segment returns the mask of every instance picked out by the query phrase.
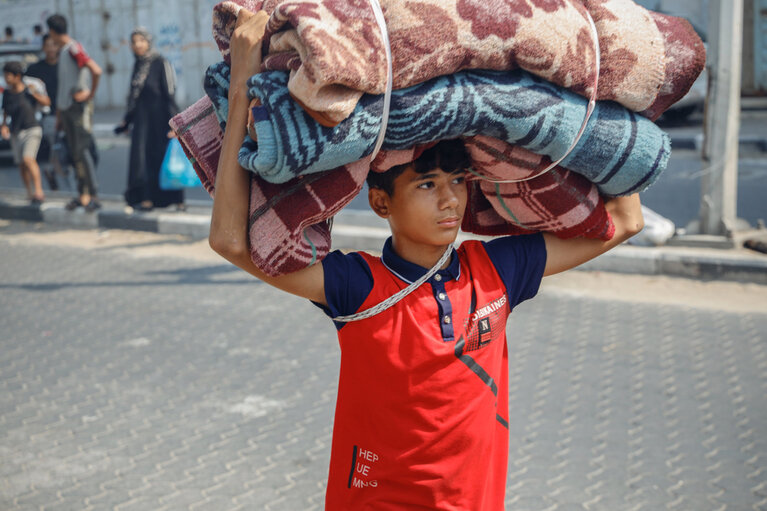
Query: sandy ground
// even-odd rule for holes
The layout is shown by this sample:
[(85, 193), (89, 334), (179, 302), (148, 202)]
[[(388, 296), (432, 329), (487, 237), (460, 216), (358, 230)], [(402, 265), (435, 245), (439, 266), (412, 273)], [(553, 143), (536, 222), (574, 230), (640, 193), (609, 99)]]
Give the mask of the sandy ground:
[[(540, 292), (585, 297), (595, 299), (650, 303), (718, 310), (740, 313), (767, 313), (767, 286), (753, 284), (719, 281), (707, 281), (659, 276), (629, 275), (601, 272), (570, 271), (544, 279)], [(158, 234), (134, 231), (58, 229), (44, 224), (0, 220), (0, 242), (14, 244), (41, 244), (80, 247), (87, 250), (107, 250), (122, 253), (132, 257), (173, 257), (211, 263), (226, 263), (223, 259), (211, 250), (206, 240), (192, 240), (183, 236)]]

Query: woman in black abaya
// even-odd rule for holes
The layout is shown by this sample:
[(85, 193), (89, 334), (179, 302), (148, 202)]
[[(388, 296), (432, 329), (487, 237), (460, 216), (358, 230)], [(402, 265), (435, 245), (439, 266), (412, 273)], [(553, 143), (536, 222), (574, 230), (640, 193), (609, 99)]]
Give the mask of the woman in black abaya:
[(138, 28), (131, 33), (131, 46), (135, 59), (130, 88), (127, 110), (122, 123), (114, 130), (119, 133), (132, 127), (129, 171), (125, 201), (132, 207), (146, 212), (156, 207), (174, 206), (180, 210), (184, 209), (184, 190), (162, 190), (159, 185), (159, 173), (169, 140), (174, 136), (168, 125), (168, 120), (179, 112), (174, 96), (175, 92), (175, 74), (169, 62), (152, 48), (152, 36), (144, 29)]

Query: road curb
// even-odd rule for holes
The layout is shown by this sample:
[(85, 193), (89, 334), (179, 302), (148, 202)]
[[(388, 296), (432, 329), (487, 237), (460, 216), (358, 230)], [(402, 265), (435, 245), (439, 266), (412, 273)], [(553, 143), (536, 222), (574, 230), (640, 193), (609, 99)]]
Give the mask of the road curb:
[(623, 245), (581, 266), (580, 269), (588, 271), (601, 271), (630, 274), (661, 275), (707, 280), (724, 280), (767, 285), (767, 257), (742, 249), (699, 249), (684, 247), (636, 247), (629, 245)]
[[(671, 246), (657, 247), (641, 247), (623, 245), (579, 267), (580, 270), (650, 275), (663, 275), (708, 280), (724, 280), (767, 285), (767, 256), (744, 249), (713, 249)], [(81, 209), (66, 211), (63, 201), (50, 200), (39, 207), (30, 205), (12, 194), (0, 192), (0, 219), (19, 220), (78, 228), (120, 229), (181, 235), (198, 239), (206, 238), (209, 234), (210, 214), (208, 210), (201, 213), (177, 212), (134, 212), (119, 203), (104, 203), (103, 209), (90, 214)], [(385, 222), (370, 212), (358, 211), (342, 211), (334, 220), (332, 239), (334, 247), (379, 251), (390, 233)], [(484, 239), (471, 235), (461, 235), (458, 239)]]

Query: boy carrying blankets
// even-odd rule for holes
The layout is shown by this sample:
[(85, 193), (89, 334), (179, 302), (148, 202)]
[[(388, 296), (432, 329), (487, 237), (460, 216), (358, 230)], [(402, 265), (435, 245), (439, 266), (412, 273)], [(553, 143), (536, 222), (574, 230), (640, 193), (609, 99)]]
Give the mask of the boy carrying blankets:
[[(241, 9), (229, 45), (231, 63), (224, 134), (216, 174), (210, 245), (230, 262), (274, 287), (310, 300), (335, 320), (341, 349), (341, 366), (325, 507), (327, 511), (425, 509), (496, 511), (504, 510), (509, 428), (506, 322), (516, 304), (536, 296), (542, 277), (568, 270), (615, 247), (643, 229), (643, 221), (638, 194), (609, 199), (604, 203), (615, 230), (610, 239), (580, 237), (565, 239), (546, 233), (499, 237), (487, 242), (467, 241), (454, 250), (453, 246), (467, 210), (469, 194), (466, 178), (472, 159), (461, 139), (444, 140), (415, 150), (412, 160), (367, 175), (369, 206), (388, 222), (391, 232), (379, 258), (363, 252), (343, 253), (335, 250), (313, 265), (279, 275), (268, 274), (253, 262), (249, 235), (251, 173), (242, 168), (237, 155), (246, 136), (252, 98), (248, 95), (248, 80), (262, 70), (262, 44), (269, 16), (262, 11), (254, 13)], [(409, 293), (394, 304), (392, 298), (405, 290)]]

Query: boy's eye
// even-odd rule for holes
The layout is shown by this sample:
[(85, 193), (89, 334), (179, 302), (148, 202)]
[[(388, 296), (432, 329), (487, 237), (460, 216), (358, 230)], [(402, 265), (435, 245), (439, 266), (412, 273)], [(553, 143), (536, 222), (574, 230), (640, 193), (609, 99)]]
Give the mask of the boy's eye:
[(434, 185), (435, 184), (431, 181), (425, 181), (419, 184), (418, 183), (418, 188), (423, 189), (429, 189), (433, 187)]
[(464, 182), (465, 180), (465, 176), (461, 175), (463, 176), (458, 176), (453, 179), (453, 184), (460, 184)]

